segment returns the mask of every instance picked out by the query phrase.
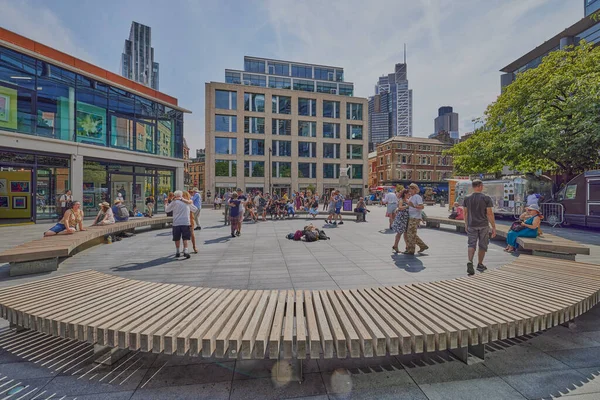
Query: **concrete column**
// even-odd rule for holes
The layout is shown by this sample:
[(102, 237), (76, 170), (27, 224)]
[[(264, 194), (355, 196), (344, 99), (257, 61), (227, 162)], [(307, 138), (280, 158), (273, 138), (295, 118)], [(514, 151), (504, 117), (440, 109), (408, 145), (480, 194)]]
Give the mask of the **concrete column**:
[(184, 166), (181, 166), (176, 168), (175, 175), (175, 190), (185, 190), (184, 183)]
[(83, 193), (83, 170), (84, 162), (82, 155), (71, 154), (71, 185), (72, 195), (74, 200), (82, 201)]

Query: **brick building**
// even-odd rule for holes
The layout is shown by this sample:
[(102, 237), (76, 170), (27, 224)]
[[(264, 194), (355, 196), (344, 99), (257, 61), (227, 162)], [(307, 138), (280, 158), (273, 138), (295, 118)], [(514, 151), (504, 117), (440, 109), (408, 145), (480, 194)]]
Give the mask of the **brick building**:
[(452, 157), (442, 154), (444, 150), (448, 149), (453, 145), (434, 139), (411, 137), (394, 137), (377, 145), (376, 168), (376, 180), (369, 181), (370, 187), (381, 185), (395, 185), (399, 184), (406, 186), (413, 182), (418, 184), (422, 190), (432, 189), (434, 193), (447, 197), (448, 189), (448, 183), (447, 179), (453, 176)]
[(190, 177), (191, 185), (198, 188), (202, 193), (204, 198), (206, 194), (204, 189), (205, 187), (205, 164), (204, 160), (201, 161), (197, 159), (193, 159), (195, 160), (191, 160), (189, 168), (190, 168)]
[(369, 188), (374, 188), (379, 185), (378, 180), (378, 161), (377, 152), (376, 151), (368, 153), (368, 184)]

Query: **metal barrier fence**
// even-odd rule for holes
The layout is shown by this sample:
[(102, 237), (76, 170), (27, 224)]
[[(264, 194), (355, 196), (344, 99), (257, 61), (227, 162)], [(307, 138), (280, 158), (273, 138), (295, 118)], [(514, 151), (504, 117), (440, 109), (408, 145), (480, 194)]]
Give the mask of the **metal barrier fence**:
[(544, 216), (543, 222), (547, 223), (553, 227), (560, 225), (564, 222), (564, 205), (557, 203), (543, 203), (539, 204), (541, 212)]
[[(540, 210), (544, 218), (542, 222), (550, 225), (553, 227), (561, 225), (564, 221), (564, 205), (557, 203), (539, 203)], [(525, 204), (521, 202), (517, 202), (513, 210), (515, 218), (518, 219), (521, 214), (525, 211)]]

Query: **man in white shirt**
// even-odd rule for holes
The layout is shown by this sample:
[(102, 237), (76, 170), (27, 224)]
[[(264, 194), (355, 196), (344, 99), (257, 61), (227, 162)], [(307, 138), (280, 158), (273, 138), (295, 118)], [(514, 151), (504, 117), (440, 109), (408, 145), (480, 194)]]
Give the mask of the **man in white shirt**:
[(169, 204), (165, 199), (165, 212), (173, 212), (172, 233), (176, 248), (176, 258), (180, 257), (180, 243), (183, 238), (183, 254), (186, 259), (191, 258), (188, 249), (188, 241), (191, 240), (190, 217), (190, 212), (195, 212), (197, 209), (191, 200), (187, 200), (182, 197), (183, 193), (179, 190), (174, 192), (174, 200)]
[(526, 199), (526, 206), (528, 207), (534, 205), (539, 205), (539, 201), (541, 196), (538, 194), (536, 194), (534, 190), (529, 190), (528, 193), (528, 195)]
[(424, 207), (423, 201), (421, 196), (419, 187), (415, 184), (411, 182), (409, 189), (411, 196), (409, 199), (409, 217), (407, 229), (405, 236), (407, 243), (407, 250), (402, 254), (414, 255), (416, 246), (416, 245), (420, 246), (418, 252), (421, 253), (428, 249), (428, 247), (417, 234), (417, 230), (422, 218), (422, 211)]
[(390, 190), (384, 197), (382, 203), (387, 206), (386, 215), (389, 219), (389, 229), (392, 230), (392, 224), (395, 218), (396, 212), (398, 205), (398, 196), (394, 190), (390, 189)]

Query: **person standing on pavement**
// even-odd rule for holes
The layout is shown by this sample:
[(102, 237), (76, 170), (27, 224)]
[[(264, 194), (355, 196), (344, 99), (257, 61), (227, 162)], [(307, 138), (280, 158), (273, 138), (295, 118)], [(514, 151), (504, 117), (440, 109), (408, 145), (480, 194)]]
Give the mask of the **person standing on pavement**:
[(389, 229), (392, 230), (392, 225), (394, 221), (396, 215), (396, 211), (398, 206), (398, 197), (394, 190), (390, 189), (388, 193), (385, 196), (382, 201), (385, 206), (386, 204), (386, 216), (389, 220)]
[(489, 196), (482, 193), (484, 187), (482, 181), (477, 179), (472, 181), (473, 193), (465, 198), (463, 206), (464, 210), (465, 230), (468, 237), (468, 256), (467, 271), (468, 275), (475, 275), (473, 260), (477, 246), (479, 249), (477, 270), (483, 273), (487, 268), (483, 263), (488, 247), (490, 236), (489, 228), (492, 227), (491, 234), (492, 239), (496, 236), (496, 228), (493, 210), (493, 202)]
[(230, 213), (230, 209), (229, 200), (231, 199), (232, 193), (229, 189), (228, 190), (225, 194), (223, 201), (225, 207), (224, 211), (225, 221), (225, 225), (226, 225), (230, 224), (230, 220), (229, 217)]
[(237, 231), (237, 236), (241, 236), (241, 230), (244, 219), (244, 217), (246, 209), (244, 205), (247, 201), (247, 197), (244, 193), (241, 188), (237, 188), (236, 192), (238, 196), (237, 199), (241, 201), (238, 207), (239, 211), (239, 223)]
[(195, 212), (196, 208), (191, 200), (187, 200), (183, 198), (183, 193), (180, 189), (173, 193), (173, 199), (170, 204), (166, 199), (164, 204), (166, 212), (172, 212), (173, 217), (172, 228), (173, 241), (175, 242), (176, 250), (175, 258), (180, 257), (180, 247), (181, 241), (183, 238), (183, 254), (186, 259), (190, 258), (188, 247), (188, 243), (191, 239), (191, 231), (190, 227), (191, 223), (190, 218), (190, 212)]
[(194, 187), (191, 191), (192, 197), (191, 199), (193, 203), (197, 210), (195, 211), (193, 215), (195, 224), (195, 226), (194, 230), (201, 230), (201, 228), (199, 218), (202, 206), (202, 202), (201, 195), (196, 187)]
[(421, 253), (429, 248), (421, 239), (417, 234), (417, 230), (422, 218), (422, 211), (424, 208), (423, 200), (419, 193), (420, 193), (420, 188), (414, 183), (410, 183), (409, 188), (411, 196), (408, 201), (409, 209), (409, 216), (405, 238), (407, 246), (407, 250), (402, 254), (410, 255), (414, 255), (416, 246), (416, 245), (420, 246), (418, 252)]

